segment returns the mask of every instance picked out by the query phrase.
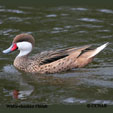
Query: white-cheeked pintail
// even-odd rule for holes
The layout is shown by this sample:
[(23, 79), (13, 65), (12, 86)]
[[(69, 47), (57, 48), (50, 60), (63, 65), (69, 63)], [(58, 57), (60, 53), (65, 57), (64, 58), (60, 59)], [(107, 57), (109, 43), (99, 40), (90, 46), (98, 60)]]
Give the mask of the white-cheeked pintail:
[(54, 51), (48, 51), (42, 52), (30, 58), (29, 55), (30, 52), (32, 51), (35, 41), (32, 35), (26, 34), (19, 34), (21, 35), (17, 35), (14, 39), (11, 46), (7, 49), (2, 52), (4, 53), (8, 53), (12, 52), (16, 50), (19, 50), (20, 52), (17, 56), (14, 61), (14, 66), (18, 69), (26, 72), (37, 73), (56, 73), (69, 70), (73, 68), (78, 68), (83, 67), (92, 62), (93, 58), (109, 44), (108, 42), (95, 49), (91, 49), (91, 45), (86, 45), (81, 47), (75, 48), (71, 48), (59, 49)]

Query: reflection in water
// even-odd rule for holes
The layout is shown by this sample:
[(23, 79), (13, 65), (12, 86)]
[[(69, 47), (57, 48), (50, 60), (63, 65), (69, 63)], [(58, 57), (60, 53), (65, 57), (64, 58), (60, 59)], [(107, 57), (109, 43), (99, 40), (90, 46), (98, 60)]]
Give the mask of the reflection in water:
[[(3, 55), (1, 51), (0, 53), (0, 96), (1, 104), (10, 103), (15, 103), (16, 100), (18, 100), (18, 103), (34, 103), (57, 104), (87, 104), (85, 103), (113, 104), (113, 86), (112, 82), (113, 78), (113, 58), (112, 60), (113, 52), (113, 44), (112, 46), (113, 38), (113, 33), (112, 35), (113, 27), (113, 20), (112, 22), (113, 14), (113, 9), (94, 8), (78, 6), (73, 7), (71, 6), (55, 6), (45, 8), (40, 6), (41, 7), (35, 7), (21, 6), (14, 8), (8, 8), (5, 6), (0, 6), (0, 16), (1, 14), (0, 23), (1, 27), (0, 28), (0, 50), (3, 51), (5, 46), (9, 45), (14, 36), (21, 33), (28, 33), (32, 34), (35, 38), (36, 42), (36, 46), (32, 54), (42, 51), (65, 47), (86, 45), (87, 44), (94, 44), (97, 46), (106, 42), (112, 43), (102, 52), (97, 56), (93, 63), (88, 66), (84, 68), (78, 69), (74, 69), (71, 71), (63, 73), (43, 75), (37, 74), (32, 74), (20, 72), (11, 65), (17, 53), (12, 54), (8, 55)], [(21, 100), (25, 100), (24, 102)]]
[[(3, 69), (4, 73), (9, 74), (6, 76), (2, 75), (1, 79), (2, 78), (3, 79), (4, 78), (12, 81), (13, 79), (14, 81), (19, 83), (19, 88), (18, 89), (20, 90), (13, 89), (13, 91), (8, 91), (7, 94), (8, 95), (13, 96), (13, 98), (23, 100), (23, 99), (27, 99), (27, 97), (31, 95), (31, 94), (34, 90), (34, 87), (26, 83), (26, 80), (25, 82), (21, 76), (20, 77), (21, 73), (19, 71), (18, 73), (18, 69), (17, 71), (12, 65), (6, 65), (8, 66), (4, 66)], [(5, 89), (4, 89), (5, 93), (7, 90)]]
[(33, 91), (33, 89), (31, 90), (27, 90), (23, 91), (15, 90), (13, 92), (13, 97), (16, 99), (24, 100), (27, 99), (28, 95), (29, 97)]
[(16, 99), (18, 99), (19, 91), (20, 90), (14, 90), (13, 93), (13, 97)]

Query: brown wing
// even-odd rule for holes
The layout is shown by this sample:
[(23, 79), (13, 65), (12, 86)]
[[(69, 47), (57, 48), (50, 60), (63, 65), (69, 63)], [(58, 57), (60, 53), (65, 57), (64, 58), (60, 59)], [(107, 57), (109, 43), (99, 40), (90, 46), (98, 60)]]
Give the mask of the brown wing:
[(60, 59), (64, 58), (68, 56), (72, 53), (78, 50), (81, 51), (79, 55), (80, 55), (84, 52), (82, 51), (90, 47), (90, 45), (85, 45), (87, 46), (84, 46), (76, 48), (71, 48), (59, 49), (55, 51), (49, 51), (41, 52), (40, 54), (36, 54), (33, 58), (39, 65), (41, 65), (53, 62)]

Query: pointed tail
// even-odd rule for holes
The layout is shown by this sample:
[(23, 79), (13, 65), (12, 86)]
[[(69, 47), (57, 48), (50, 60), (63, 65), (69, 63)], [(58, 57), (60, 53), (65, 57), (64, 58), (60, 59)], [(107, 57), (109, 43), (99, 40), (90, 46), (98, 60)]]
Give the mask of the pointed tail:
[(93, 54), (91, 54), (88, 58), (94, 57), (96, 55), (106, 47), (108, 47), (106, 46), (110, 43), (108, 42), (104, 44), (99, 47), (98, 47), (94, 50)]

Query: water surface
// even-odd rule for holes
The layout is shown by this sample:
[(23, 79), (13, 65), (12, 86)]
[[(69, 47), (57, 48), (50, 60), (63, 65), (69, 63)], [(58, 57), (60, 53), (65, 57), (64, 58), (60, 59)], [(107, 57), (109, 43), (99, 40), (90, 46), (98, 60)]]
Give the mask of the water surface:
[[(0, 69), (0, 104), (2, 105), (14, 103), (23, 104), (32, 104), (36, 103), (51, 104), (86, 104), (88, 103), (113, 104), (113, 43), (113, 8), (106, 7), (106, 8), (102, 6), (97, 8), (96, 6), (92, 7), (88, 6), (62, 6), (64, 5), (46, 7), (42, 6), (38, 7), (32, 6), (23, 6), (13, 7), (2, 5), (0, 7)], [(31, 74), (22, 72), (16, 69), (13, 65), (13, 61), (16, 56), (19, 53), (17, 52), (6, 55), (3, 54), (2, 51), (3, 50), (10, 46), (13, 39), (16, 35), (21, 33), (27, 33), (32, 34), (35, 38), (36, 42), (35, 47), (31, 55), (33, 55), (39, 52), (47, 50), (54, 50), (60, 48), (75, 46), (80, 46), (89, 44), (93, 44), (95, 48), (96, 47), (107, 42), (110, 42), (110, 45), (97, 56), (92, 63), (85, 67), (84, 68), (74, 69), (71, 71), (55, 74), (46, 74), (42, 75), (38, 74)], [(19, 90), (18, 99), (15, 99), (14, 92)]]

